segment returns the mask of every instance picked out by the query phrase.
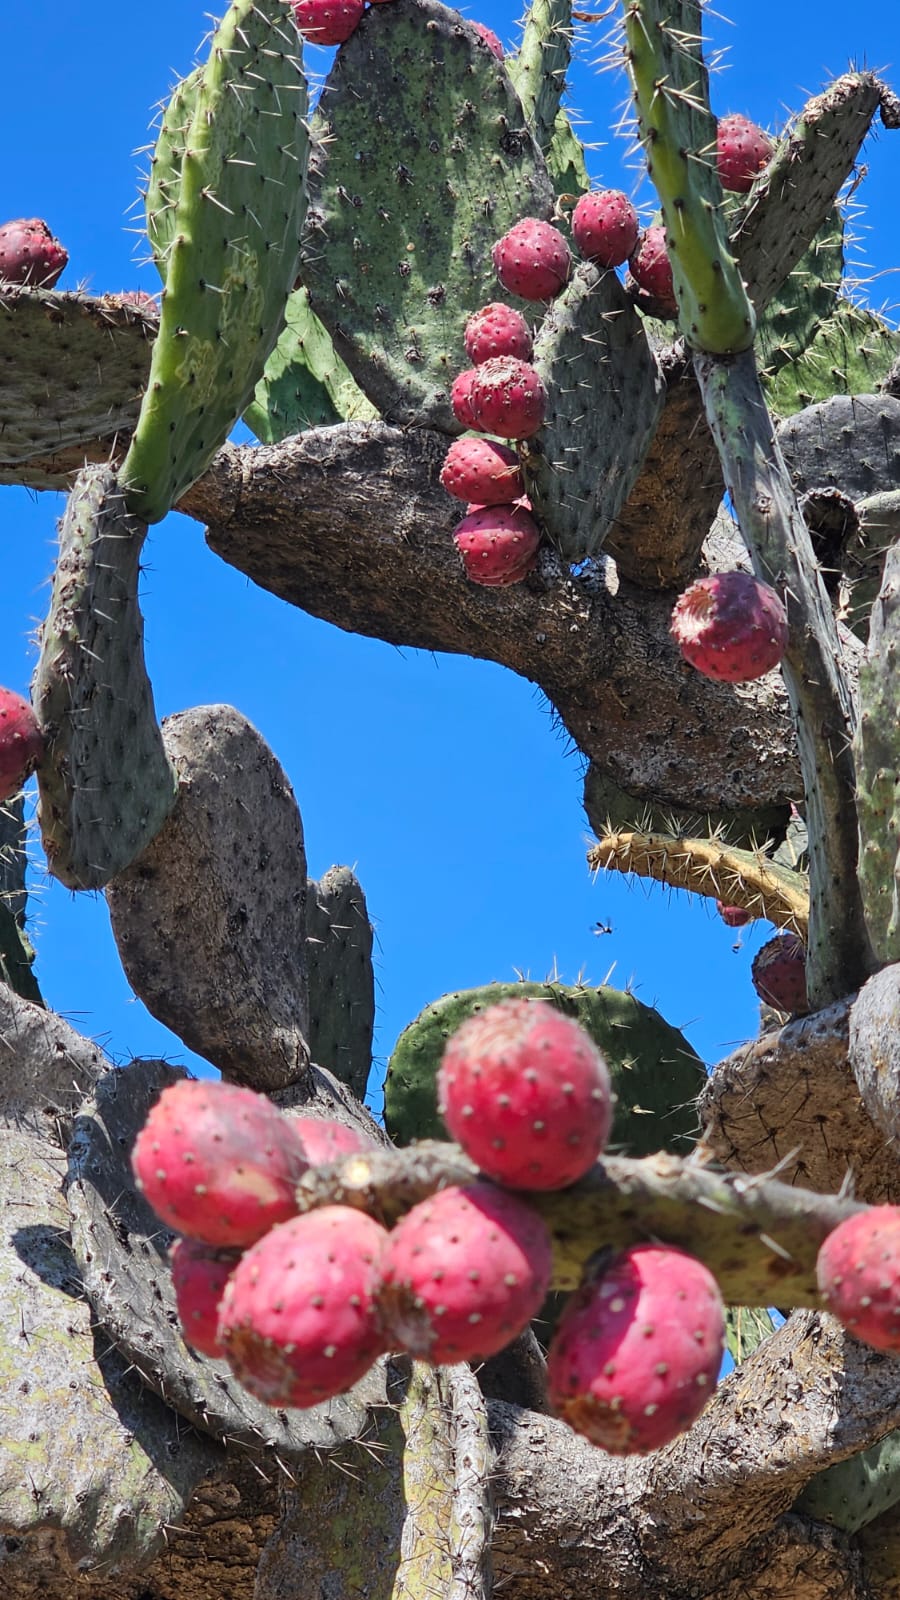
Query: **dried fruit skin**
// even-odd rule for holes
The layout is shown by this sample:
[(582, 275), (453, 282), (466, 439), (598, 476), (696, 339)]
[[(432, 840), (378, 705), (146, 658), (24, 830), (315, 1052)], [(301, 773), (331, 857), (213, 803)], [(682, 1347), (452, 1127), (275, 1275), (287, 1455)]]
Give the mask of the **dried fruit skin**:
[(510, 503), (524, 494), (524, 484), (516, 452), (496, 442), (482, 438), (462, 438), (454, 441), (449, 448), (440, 477), (443, 487), (454, 497), (483, 506)]
[(415, 1207), (392, 1229), (381, 1263), (380, 1312), (387, 1340), (434, 1364), (482, 1359), (498, 1352), (520, 1334), (540, 1308), (549, 1287), (553, 1247), (545, 1223), (522, 1200), (485, 1182), (465, 1187), (447, 1187)]
[(788, 932), (776, 936), (761, 947), (754, 958), (751, 968), (751, 979), (761, 1001), (777, 1010), (792, 1015), (805, 1015), (809, 1010), (806, 977), (806, 948), (798, 935)]
[(16, 795), (37, 765), (43, 753), (44, 739), (29, 701), (11, 690), (0, 687), (0, 804)]
[(324, 1206), (276, 1226), (243, 1255), (224, 1292), (218, 1331), (228, 1362), (241, 1384), (268, 1405), (306, 1408), (346, 1391), (363, 1376), (386, 1347), (376, 1318), (375, 1299), (379, 1260), (387, 1240), (386, 1229), (362, 1212), (346, 1206)]
[(533, 354), (533, 338), (527, 323), (521, 313), (502, 302), (492, 302), (471, 315), (467, 321), (464, 333), (464, 340), (467, 352), (474, 367), (495, 356), (507, 355), (528, 362)]
[(754, 123), (743, 115), (735, 113), (719, 119), (717, 126), (717, 165), (719, 178), (723, 188), (732, 192), (745, 193), (749, 191), (760, 171), (768, 164), (774, 149), (773, 141)]
[(500, 281), (509, 292), (527, 300), (546, 301), (557, 295), (567, 282), (572, 270), (572, 256), (564, 236), (548, 222), (526, 217), (516, 224), (492, 247), (492, 259)]
[(536, 433), (543, 424), (547, 397), (543, 383), (536, 369), (528, 363), (512, 357), (496, 357), (481, 363), (472, 369), (473, 375), (468, 392), (468, 408), (475, 421), (471, 425), (478, 431), (516, 440), (526, 439)]
[(68, 263), (68, 253), (41, 218), (15, 219), (0, 226), (0, 283), (49, 289), (54, 286)]
[(338, 45), (346, 41), (356, 29), (365, 9), (365, 0), (293, 0), (293, 8), (296, 25), (303, 38), (313, 43), (324, 46)]
[(369, 1139), (361, 1132), (331, 1118), (316, 1118), (309, 1116), (292, 1116), (290, 1120), (302, 1143), (307, 1161), (314, 1167), (338, 1161), (347, 1155), (371, 1151), (375, 1146), (374, 1141)]
[(639, 1245), (619, 1253), (599, 1276), (585, 1283), (567, 1304), (548, 1350), (548, 1387), (552, 1407), (575, 1431), (611, 1454), (645, 1453), (659, 1448), (693, 1425), (716, 1385), (724, 1344), (724, 1306), (714, 1278), (705, 1266), (682, 1250), (656, 1245)]
[(685, 660), (705, 676), (719, 681), (742, 682), (761, 677), (780, 663), (788, 641), (788, 618), (783, 602), (775, 590), (744, 571), (714, 573), (693, 583), (679, 598), (672, 612), (671, 631)]
[(900, 1354), (900, 1207), (884, 1205), (872, 1207), (847, 1219), (829, 1234), (820, 1248), (817, 1263), (818, 1285), (827, 1309), (857, 1338), (882, 1351)]
[(631, 203), (621, 191), (613, 190), (590, 191), (581, 197), (574, 209), (571, 221), (573, 235), (577, 247), (583, 257), (608, 268), (622, 265), (635, 251), (640, 231), (638, 215)]
[(716, 900), (716, 908), (722, 920), (728, 928), (741, 928), (754, 920), (753, 914), (742, 906), (727, 905), (720, 900)]
[(584, 1028), (543, 1001), (509, 999), (467, 1019), (448, 1041), (438, 1073), (439, 1109), (452, 1136), (488, 1176), (515, 1189), (548, 1190), (570, 1186), (593, 1166), (604, 1149), (612, 1125), (613, 1099), (607, 1064)]
[(652, 308), (660, 315), (677, 315), (678, 307), (675, 295), (672, 270), (666, 247), (665, 227), (653, 226), (641, 233), (636, 246), (629, 258), (629, 269), (634, 282), (652, 304)]
[(186, 1343), (199, 1352), (215, 1359), (224, 1358), (224, 1348), (218, 1336), (219, 1309), (226, 1285), (240, 1258), (237, 1252), (216, 1250), (197, 1241), (181, 1237), (170, 1248), (170, 1262), (179, 1318)]
[(296, 1213), (295, 1185), (308, 1166), (303, 1145), (290, 1120), (263, 1095), (225, 1083), (184, 1080), (166, 1088), (151, 1110), (131, 1152), (136, 1184), (161, 1220), (175, 1230), (214, 1247), (243, 1248), (260, 1238), (267, 1230)]
[(471, 512), (454, 528), (454, 541), (463, 561), (467, 577), (473, 582), (488, 587), (503, 587), (522, 581), (535, 566), (540, 542), (540, 531), (530, 514), (524, 507), (503, 504), (498, 506), (481, 506)]

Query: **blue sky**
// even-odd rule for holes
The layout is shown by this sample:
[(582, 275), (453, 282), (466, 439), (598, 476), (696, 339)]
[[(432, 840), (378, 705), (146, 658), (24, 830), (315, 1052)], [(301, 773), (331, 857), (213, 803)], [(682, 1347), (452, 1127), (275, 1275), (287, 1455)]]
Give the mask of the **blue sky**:
[[(757, 1007), (749, 979), (750, 956), (771, 930), (758, 924), (738, 944), (707, 903), (607, 877), (593, 884), (585, 867), (587, 828), (581, 805), (581, 763), (564, 745), (534, 688), (494, 665), (407, 651), (347, 635), (264, 594), (207, 550), (199, 526), (175, 514), (150, 532), (143, 592), (148, 662), (160, 716), (203, 702), (230, 701), (258, 725), (288, 772), (303, 813), (311, 873), (318, 875), (334, 861), (356, 865), (377, 930), (379, 1011), (376, 1054), (385, 1058), (402, 1026), (429, 1000), (449, 990), (516, 975), (606, 978), (660, 1008), (710, 1062), (756, 1031)], [(4, 149), (3, 217), (44, 216), (72, 258), (59, 288), (158, 289), (132, 206), (154, 106), (189, 67), (210, 22), (195, 0), (159, 0), (151, 10), (98, 0), (77, 20), (44, 0), (3, 17), (8, 71), (0, 113)], [(745, 112), (772, 129), (850, 61), (882, 69), (895, 86), (896, 14), (886, 0), (791, 5), (731, 0), (728, 22), (710, 13), (708, 36), (729, 64), (713, 79), (714, 110)], [(47, 1002), (106, 1045), (114, 1059), (163, 1054), (206, 1071), (132, 996), (118, 963), (102, 896), (73, 896), (47, 880), (35, 846), (32, 911), (39, 975)], [(0, 682), (25, 692), (34, 661), (30, 635), (45, 611), (60, 497), (0, 487)], [(867, 142), (857, 252), (869, 302), (896, 315), (900, 294), (897, 191), (900, 133)], [(571, 100), (586, 122), (592, 174), (651, 203), (613, 130), (626, 89), (621, 73), (599, 69), (605, 25), (595, 24), (578, 53)], [(490, 0), (466, 14), (491, 26), (509, 46), (517, 37), (516, 12)], [(334, 52), (314, 51), (309, 66), (321, 72)], [(371, 1098), (380, 1104), (376, 1069)]]

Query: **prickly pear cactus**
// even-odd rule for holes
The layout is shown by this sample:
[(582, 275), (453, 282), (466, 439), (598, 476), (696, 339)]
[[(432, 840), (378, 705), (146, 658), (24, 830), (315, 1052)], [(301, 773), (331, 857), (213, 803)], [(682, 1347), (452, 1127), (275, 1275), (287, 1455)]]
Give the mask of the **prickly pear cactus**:
[(371, 420), (379, 413), (359, 388), (336, 351), (328, 333), (309, 305), (308, 291), (303, 286), (289, 297), (284, 329), (269, 359), (243, 420), (263, 443), (272, 444), (308, 428), (324, 426), (343, 420)]
[(374, 970), (372, 960), (373, 935), (364, 894), (356, 876), (348, 867), (336, 866), (329, 869), (318, 882), (310, 882), (308, 891), (306, 953), (309, 999), (309, 1046), (313, 1061), (328, 1069), (360, 1099), (364, 1097), (372, 1060), (372, 1044), (375, 1015)]
[(895, 546), (888, 552), (881, 590), (872, 614), (866, 658), (860, 672), (859, 717), (854, 742), (857, 777), (856, 805), (859, 824), (859, 877), (869, 935), (881, 962), (900, 960), (900, 740), (898, 701), (900, 694), (900, 547)]

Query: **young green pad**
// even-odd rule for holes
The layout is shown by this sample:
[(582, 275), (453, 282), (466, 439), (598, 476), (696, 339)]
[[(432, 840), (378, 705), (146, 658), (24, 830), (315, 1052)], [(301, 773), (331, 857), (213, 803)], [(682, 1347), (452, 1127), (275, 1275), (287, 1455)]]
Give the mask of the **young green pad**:
[(432, 424), (454, 434), (461, 430), (449, 403), (450, 384), (467, 362), (462, 335), (468, 315), (498, 296), (490, 248), (511, 226), (525, 216), (548, 218), (555, 198), (546, 165), (503, 66), (459, 15), (433, 0), (393, 0), (389, 6), (374, 5), (338, 53), (316, 113), (310, 176), (310, 204), (302, 244), (302, 276), (313, 306), (357, 382), (387, 421)]
[(41, 652), (32, 687), (34, 708), (48, 744), (38, 770), (40, 827), (50, 872), (71, 889), (97, 889), (129, 864), (154, 837), (174, 803), (177, 782), (164, 751), (143, 654), (143, 624), (138, 601), (139, 560), (147, 527), (127, 514), (116, 474), (107, 467), (89, 467), (79, 474), (60, 527), (60, 546), (48, 616), (41, 630)]
[(524, 454), (526, 486), (537, 516), (566, 561), (576, 562), (595, 553), (632, 489), (659, 420), (665, 396), (664, 381), (637, 314), (615, 273), (586, 263), (576, 269), (566, 289), (555, 299), (538, 332), (533, 360), (549, 395), (544, 426)]
[(533, 0), (526, 15), (521, 43), (517, 53), (506, 57), (505, 66), (521, 102), (525, 116), (546, 159), (548, 168), (559, 194), (579, 194), (587, 190), (589, 185), (583, 146), (573, 131), (569, 117), (561, 105), (572, 49), (573, 27), (571, 0)]
[[(121, 474), (130, 510), (150, 523), (161, 519), (207, 466), (248, 403), (282, 327), (285, 306), (296, 277), (299, 230), (305, 204), (305, 172), (308, 153), (307, 99), (298, 39), (287, 0), (235, 0), (213, 36), (208, 61), (182, 92), (183, 106), (166, 126), (168, 177), (160, 176), (155, 188), (169, 209), (177, 186), (175, 210), (160, 210), (155, 243), (166, 259), (166, 275), (160, 329), (139, 421)], [(194, 108), (183, 151), (179, 144), (182, 114)]]
[(147, 232), (156, 266), (165, 285), (168, 259), (172, 243), (176, 235), (176, 222), (181, 186), (182, 167), (203, 78), (204, 68), (201, 62), (187, 77), (176, 84), (169, 101), (162, 109), (156, 144), (151, 159), (147, 187), (144, 197)]
[(264, 444), (274, 444), (307, 428), (330, 425), (345, 420), (371, 421), (379, 414), (356, 384), (323, 325), (309, 305), (308, 291), (302, 285), (288, 299), (285, 327), (269, 359), (243, 420)]

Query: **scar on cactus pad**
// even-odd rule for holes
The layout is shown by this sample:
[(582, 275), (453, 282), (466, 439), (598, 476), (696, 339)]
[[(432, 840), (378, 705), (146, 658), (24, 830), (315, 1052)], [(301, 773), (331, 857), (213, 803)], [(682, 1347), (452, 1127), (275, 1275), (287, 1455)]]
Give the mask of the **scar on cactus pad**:
[(788, 620), (784, 604), (774, 589), (743, 570), (712, 574), (693, 583), (679, 598), (672, 613), (671, 631), (685, 659), (704, 676), (720, 681), (741, 682), (759, 678), (779, 664), (788, 641)]

